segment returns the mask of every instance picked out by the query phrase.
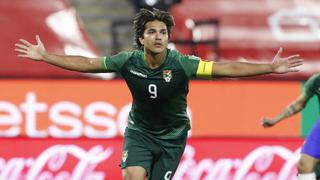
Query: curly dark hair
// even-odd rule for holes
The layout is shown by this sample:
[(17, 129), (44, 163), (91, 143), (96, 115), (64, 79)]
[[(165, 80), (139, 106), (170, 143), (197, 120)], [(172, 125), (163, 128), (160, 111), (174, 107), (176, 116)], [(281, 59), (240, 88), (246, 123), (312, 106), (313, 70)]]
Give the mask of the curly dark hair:
[(142, 49), (143, 47), (144, 46), (140, 43), (139, 38), (144, 36), (143, 35), (145, 30), (145, 26), (148, 22), (156, 20), (161, 21), (166, 24), (166, 26), (168, 31), (169, 39), (171, 34), (172, 29), (174, 26), (175, 25), (173, 17), (169, 12), (159, 10), (154, 8), (153, 10), (141, 9), (135, 16), (133, 20), (134, 38), (134, 44), (138, 49)]

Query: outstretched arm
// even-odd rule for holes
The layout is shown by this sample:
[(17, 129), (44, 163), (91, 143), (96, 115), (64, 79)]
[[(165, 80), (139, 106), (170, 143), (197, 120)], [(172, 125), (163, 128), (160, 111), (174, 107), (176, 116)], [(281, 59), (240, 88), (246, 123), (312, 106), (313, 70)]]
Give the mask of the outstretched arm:
[(273, 63), (260, 63), (238, 62), (225, 62), (227, 63), (220, 62), (214, 63), (212, 70), (212, 74), (213, 76), (222, 77), (242, 77), (259, 75), (266, 74), (275, 73), (279, 74), (291, 72), (295, 72), (299, 71), (295, 68), (301, 65), (302, 65), (303, 61), (300, 57), (299, 55), (295, 55), (283, 58), (281, 58), (282, 48), (280, 48), (278, 52), (275, 56), (272, 62)]
[(101, 58), (89, 58), (81, 56), (58, 55), (47, 52), (44, 45), (41, 41), (39, 36), (37, 34), (36, 38), (37, 44), (33, 44), (21, 38), (19, 43), (15, 44), (16, 48), (15, 50), (18, 54), (18, 57), (28, 58), (37, 61), (41, 61), (66, 69), (74, 71), (83, 72), (103, 72), (104, 70), (102, 67), (102, 62)]
[(263, 118), (261, 125), (264, 127), (270, 127), (276, 124), (284, 119), (285, 119), (301, 111), (305, 106), (308, 100), (308, 99), (304, 93), (303, 93), (294, 101), (283, 110), (277, 117), (273, 118)]

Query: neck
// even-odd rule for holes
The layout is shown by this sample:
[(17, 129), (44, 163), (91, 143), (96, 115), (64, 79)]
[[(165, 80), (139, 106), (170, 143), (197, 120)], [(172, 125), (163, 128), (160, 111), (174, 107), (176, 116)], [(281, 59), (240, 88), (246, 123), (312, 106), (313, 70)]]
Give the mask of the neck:
[(165, 59), (166, 54), (166, 50), (162, 51), (164, 52), (158, 53), (154, 53), (147, 50), (145, 50), (144, 53), (144, 59), (147, 65), (152, 69), (158, 68), (162, 63)]

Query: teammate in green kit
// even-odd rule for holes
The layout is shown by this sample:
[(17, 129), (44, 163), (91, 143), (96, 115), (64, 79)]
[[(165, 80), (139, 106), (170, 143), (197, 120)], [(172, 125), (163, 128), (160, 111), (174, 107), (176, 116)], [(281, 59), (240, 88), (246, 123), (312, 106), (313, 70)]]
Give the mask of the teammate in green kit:
[(198, 57), (182, 55), (178, 51), (167, 48), (174, 21), (170, 13), (155, 9), (151, 11), (142, 8), (134, 19), (135, 42), (138, 49), (131, 52), (121, 52), (117, 55), (100, 58), (89, 58), (78, 56), (57, 55), (47, 52), (40, 38), (36, 36), (37, 44), (32, 44), (20, 38), (20, 43), (16, 44), (16, 50), (19, 56), (41, 61), (61, 67), (65, 69), (82, 72), (119, 72), (124, 78), (133, 97), (133, 102), (128, 121), (128, 126), (125, 131), (121, 165), (123, 179), (141, 180), (146, 177), (153, 180), (162, 179), (171, 179), (175, 172), (178, 165), (186, 144), (187, 133), (190, 128), (190, 124), (186, 109), (186, 98), (188, 91), (188, 79), (193, 76), (202, 77), (239, 77), (273, 73), (278, 74), (297, 71), (296, 67), (301, 65), (302, 61), (298, 55), (282, 58), (280, 57), (282, 50), (281, 48), (271, 63), (225, 62), (204, 61)]
[[(318, 179), (319, 175), (320, 168), (319, 170), (320, 152), (320, 123), (319, 118), (316, 123), (311, 130), (303, 145), (302, 151), (301, 152), (301, 156), (298, 163), (298, 180), (315, 180), (316, 176), (315, 172), (315, 168), (316, 168)], [(267, 118), (263, 118), (262, 125), (265, 127), (271, 127), (276, 124), (285, 119), (303, 110), (308, 101), (316, 94), (320, 105), (320, 74), (318, 73), (309, 78), (304, 87), (302, 92), (300, 96), (288, 106), (276, 117), (271, 119)]]

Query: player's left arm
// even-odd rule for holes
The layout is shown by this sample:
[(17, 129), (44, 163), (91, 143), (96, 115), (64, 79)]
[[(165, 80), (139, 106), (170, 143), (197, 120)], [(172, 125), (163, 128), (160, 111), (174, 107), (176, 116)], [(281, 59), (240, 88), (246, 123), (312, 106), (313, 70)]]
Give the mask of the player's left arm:
[(295, 68), (301, 65), (302, 65), (303, 61), (300, 57), (299, 55), (294, 55), (282, 58), (281, 57), (282, 49), (281, 47), (271, 63), (263, 63), (241, 62), (220, 62), (214, 63), (214, 64), (212, 68), (212, 76), (221, 77), (242, 77), (259, 75), (266, 74), (274, 73), (279, 74), (291, 72), (296, 72), (299, 70)]
[(297, 113), (302, 111), (306, 105), (306, 104), (309, 100), (311, 98), (304, 93), (302, 93), (299, 97), (286, 107), (280, 114), (273, 118), (263, 118), (261, 122), (261, 125), (264, 127), (271, 127), (283, 120), (288, 118), (292, 116)]

